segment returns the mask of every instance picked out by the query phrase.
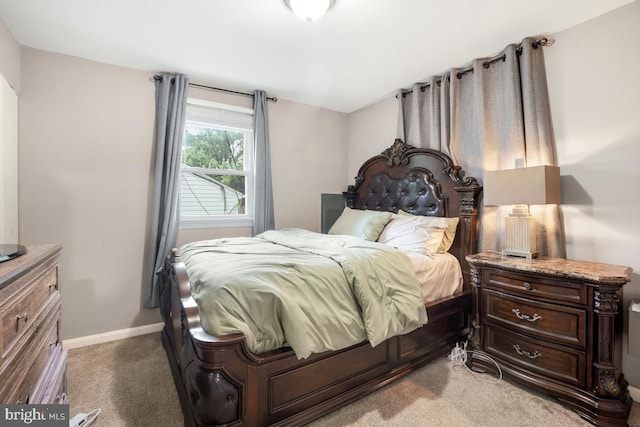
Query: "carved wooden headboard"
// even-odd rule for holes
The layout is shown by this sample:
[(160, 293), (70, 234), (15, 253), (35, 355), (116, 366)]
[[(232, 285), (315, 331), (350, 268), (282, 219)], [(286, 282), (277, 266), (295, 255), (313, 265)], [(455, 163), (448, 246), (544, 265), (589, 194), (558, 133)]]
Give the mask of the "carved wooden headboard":
[(476, 253), (478, 225), (477, 217), (478, 196), (482, 188), (474, 177), (461, 177), (461, 167), (454, 164), (450, 157), (440, 151), (422, 148), (416, 148), (396, 139), (392, 146), (379, 155), (372, 157), (362, 165), (355, 179), (355, 185), (350, 185), (344, 195), (347, 207), (358, 209), (366, 209), (397, 212), (400, 210), (417, 215), (452, 217), (458, 216), (460, 220), (455, 240), (449, 252), (458, 258), (462, 266), (465, 290), (470, 289), (469, 267), (465, 259), (466, 255)]

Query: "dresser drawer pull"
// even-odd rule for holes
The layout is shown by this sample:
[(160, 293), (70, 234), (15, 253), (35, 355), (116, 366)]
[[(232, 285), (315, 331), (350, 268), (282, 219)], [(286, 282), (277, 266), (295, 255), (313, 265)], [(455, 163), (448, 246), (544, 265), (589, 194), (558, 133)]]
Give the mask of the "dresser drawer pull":
[(522, 356), (525, 356), (531, 359), (535, 359), (542, 356), (542, 353), (535, 351), (532, 353), (526, 350), (521, 350), (519, 346), (520, 345), (514, 344), (513, 346), (517, 353)]
[(517, 318), (521, 320), (525, 320), (530, 322), (534, 322), (543, 319), (541, 318), (543, 317), (538, 314), (534, 314), (533, 316), (530, 316), (526, 314), (521, 314), (519, 310), (515, 308), (511, 310), (516, 316)]
[(523, 286), (526, 290), (531, 290), (532, 286), (531, 283), (527, 282), (525, 282), (524, 281)]
[(19, 331), (20, 327), (20, 320), (23, 320), (26, 324), (28, 320), (28, 313), (26, 312), (21, 315), (16, 315), (15, 332)]

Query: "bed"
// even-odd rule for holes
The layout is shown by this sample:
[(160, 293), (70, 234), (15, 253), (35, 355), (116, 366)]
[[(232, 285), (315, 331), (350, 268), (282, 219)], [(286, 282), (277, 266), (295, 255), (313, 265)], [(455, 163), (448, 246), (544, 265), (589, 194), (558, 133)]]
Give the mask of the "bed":
[(366, 161), (359, 170), (354, 183), (344, 193), (346, 208), (356, 211), (381, 211), (433, 217), (458, 218), (457, 229), (447, 252), (459, 261), (463, 284), (451, 295), (432, 294), (425, 303), (428, 322), (410, 332), (392, 336), (374, 346), (366, 340), (338, 350), (315, 353), (301, 358), (288, 346), (259, 353), (252, 352), (242, 334), (216, 336), (206, 332), (185, 265), (175, 249), (168, 255), (162, 271), (161, 313), (165, 324), (162, 333), (162, 341), (168, 357), (187, 426), (298, 426), (320, 417), (400, 378), (447, 352), (460, 340), (464, 340), (470, 331), (471, 292), (470, 269), (464, 257), (476, 252), (478, 194), (482, 190), (474, 178), (466, 177), (447, 155), (434, 150), (415, 148), (397, 139), (390, 148)]

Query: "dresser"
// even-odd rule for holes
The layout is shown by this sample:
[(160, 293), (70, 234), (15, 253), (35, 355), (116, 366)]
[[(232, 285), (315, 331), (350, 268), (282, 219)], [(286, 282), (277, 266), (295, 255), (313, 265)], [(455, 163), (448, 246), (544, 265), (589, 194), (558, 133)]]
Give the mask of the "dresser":
[[(470, 336), (471, 348), (485, 353), (495, 360), (506, 377), (555, 397), (595, 425), (604, 426), (625, 425), (632, 405), (625, 379), (621, 372), (622, 291), (632, 271), (630, 267), (546, 257), (532, 259), (504, 257), (497, 253), (486, 252), (465, 257), (471, 266), (474, 301), (473, 327)], [(496, 371), (495, 365), (485, 358), (471, 354), (467, 361), (472, 369), (479, 371)]]
[(36, 404), (67, 403), (66, 390), (66, 353), (63, 349), (60, 336), (61, 298), (59, 287), (59, 262), (61, 249), (59, 245), (28, 246), (25, 255), (0, 263), (0, 403), (7, 404), (23, 403)]

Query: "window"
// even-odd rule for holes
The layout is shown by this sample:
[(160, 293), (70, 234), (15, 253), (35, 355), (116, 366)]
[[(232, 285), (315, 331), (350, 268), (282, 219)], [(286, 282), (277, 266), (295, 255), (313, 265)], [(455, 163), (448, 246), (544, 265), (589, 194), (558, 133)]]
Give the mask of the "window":
[(253, 112), (249, 109), (189, 99), (187, 103), (185, 128), (182, 157), (180, 205), (180, 228), (194, 228), (240, 226), (252, 226), (252, 190), (254, 165), (253, 156)]

